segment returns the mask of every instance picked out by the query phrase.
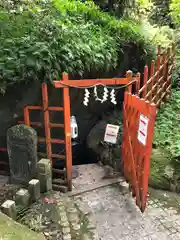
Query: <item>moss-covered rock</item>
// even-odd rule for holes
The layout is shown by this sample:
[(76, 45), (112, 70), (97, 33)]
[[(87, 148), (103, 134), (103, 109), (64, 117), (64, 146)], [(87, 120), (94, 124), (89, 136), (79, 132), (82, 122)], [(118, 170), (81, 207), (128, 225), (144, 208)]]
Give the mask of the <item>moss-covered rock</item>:
[(0, 239), (13, 240), (25, 240), (23, 239), (30, 240), (45, 240), (45, 239), (42, 234), (38, 234), (30, 230), (26, 227), (16, 222), (9, 218), (5, 215), (1, 213), (0, 214)]
[(179, 125), (180, 119), (180, 96), (179, 91), (173, 90), (170, 101), (169, 101), (161, 107), (156, 118), (155, 135), (154, 133), (153, 145), (155, 149), (153, 149), (151, 160), (151, 170), (150, 185), (157, 188), (171, 190), (178, 192), (180, 192), (180, 123)]
[(178, 171), (179, 168), (174, 163), (169, 152), (168, 151), (164, 149), (159, 148), (157, 149), (153, 149), (151, 157), (151, 167), (149, 181), (149, 185), (154, 188), (172, 191), (180, 192), (180, 171)]
[(165, 170), (166, 166), (170, 165), (171, 160), (170, 160), (169, 156), (165, 152), (160, 149), (153, 149), (151, 157), (151, 168), (150, 172), (149, 185), (154, 188), (158, 188), (162, 189), (169, 190), (169, 181), (165, 176)]

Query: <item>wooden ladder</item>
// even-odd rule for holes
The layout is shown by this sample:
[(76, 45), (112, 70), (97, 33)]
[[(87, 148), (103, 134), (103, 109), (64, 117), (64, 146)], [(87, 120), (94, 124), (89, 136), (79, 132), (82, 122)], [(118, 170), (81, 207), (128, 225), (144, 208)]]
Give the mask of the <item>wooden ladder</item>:
[[(45, 138), (40, 137), (38, 138), (38, 142), (42, 143), (46, 143), (46, 151), (47, 157), (51, 162), (51, 166), (53, 166), (53, 158), (56, 159), (60, 159), (65, 160), (66, 166), (66, 171), (53, 168), (52, 167), (52, 171), (57, 173), (61, 175), (66, 175), (65, 178), (66, 178), (64, 182), (67, 184), (69, 192), (70, 191), (72, 190), (72, 154), (71, 141), (70, 114), (70, 107), (69, 88), (65, 87), (63, 89), (63, 107), (57, 107), (49, 106), (48, 95), (48, 88), (46, 83), (42, 83), (42, 106), (25, 106), (24, 109), (24, 121), (23, 123), (28, 126), (35, 127), (43, 127), (44, 125), (45, 131)], [(51, 123), (49, 113), (51, 111), (65, 112), (64, 113), (64, 124), (58, 123)], [(44, 122), (34, 122), (30, 121), (30, 116), (29, 111), (32, 110), (38, 110), (43, 111), (44, 117)], [(65, 137), (64, 139), (52, 139), (51, 136), (51, 128), (62, 128), (64, 129)], [(65, 145), (65, 155), (56, 154), (52, 153), (52, 144), (61, 144)], [(43, 155), (43, 152), (38, 154)]]

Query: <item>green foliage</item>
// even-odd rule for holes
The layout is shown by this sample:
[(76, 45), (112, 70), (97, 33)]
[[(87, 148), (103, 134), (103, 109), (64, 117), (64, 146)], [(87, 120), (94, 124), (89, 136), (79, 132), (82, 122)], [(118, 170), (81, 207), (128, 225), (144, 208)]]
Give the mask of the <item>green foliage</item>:
[(178, 0), (172, 0), (171, 3), (170, 7), (171, 13), (170, 13), (174, 22), (176, 23), (174, 24), (180, 25), (180, 1)]
[(173, 72), (173, 87), (176, 88), (180, 89), (180, 29), (176, 29), (175, 31), (175, 35), (176, 51), (176, 55), (175, 68)]
[(0, 23), (1, 27), (0, 44), (0, 88), (1, 92), (5, 92), (7, 87), (20, 82), (25, 82), (37, 80), (46, 81), (51, 81), (60, 77), (61, 73), (65, 71), (77, 76), (90, 75), (94, 73), (101, 75), (113, 70), (117, 67), (123, 56), (123, 51), (125, 46), (131, 49), (134, 45), (138, 50), (139, 56), (144, 63), (153, 58), (155, 48), (153, 40), (147, 34), (145, 35), (141, 29), (141, 25), (135, 22), (128, 20), (118, 20), (114, 17), (106, 13), (100, 11), (96, 5), (91, 0), (84, 3), (74, 0), (63, 1), (65, 0), (42, 1), (20, 0), (13, 5), (6, 1), (0, 5)]
[(158, 24), (160, 26), (169, 25), (170, 27), (172, 21), (169, 12), (170, 14), (170, 0), (158, 1), (160, 0), (154, 0), (154, 7), (152, 9), (150, 14), (149, 15), (150, 22), (153, 24)]
[(159, 111), (157, 116), (156, 123), (154, 139), (154, 146), (157, 148), (161, 147), (160, 148), (168, 150), (170, 154), (172, 159), (176, 161), (180, 161), (180, 109), (180, 92), (174, 90), (172, 96), (172, 98), (170, 102), (163, 105), (163, 106)]
[(167, 166), (171, 166), (171, 157), (168, 151), (160, 148), (158, 148), (152, 150), (151, 159), (151, 164), (149, 181), (149, 185), (154, 188), (168, 190), (170, 190), (170, 184), (169, 180), (165, 175), (165, 168), (166, 170)]
[(138, 6), (138, 14), (139, 12), (138, 16), (139, 15), (145, 19), (148, 19), (149, 15), (153, 10), (154, 9), (154, 5), (153, 5), (152, 1), (148, 0), (137, 0)]
[(136, 5), (136, 0), (94, 0), (95, 3), (99, 5), (102, 10), (111, 13), (111, 14), (121, 18), (125, 16), (128, 17), (132, 16), (131, 15), (136, 9), (137, 3)]
[[(60, 77), (62, 71), (64, 71), (82, 76), (84, 72), (99, 71), (107, 71), (116, 67), (118, 55), (116, 41), (109, 35), (103, 32), (101, 28), (91, 22), (86, 21), (79, 11), (79, 18), (75, 13), (73, 17), (73, 10), (76, 14), (75, 3), (74, 1), (74, 6), (69, 6), (71, 2), (67, 3), (67, 7), (72, 10), (72, 16), (68, 16), (68, 14), (63, 12), (63, 2), (62, 5), (62, 10), (56, 11), (52, 4), (45, 4), (44, 6), (36, 5), (36, 9), (35, 7), (23, 10), (21, 13), (13, 13), (9, 14), (2, 9), (0, 17), (0, 23), (2, 23), (0, 45), (0, 71), (0, 78), (1, 90), (5, 90), (5, 87), (22, 81), (43, 80), (51, 81), (59, 77)], [(83, 6), (86, 12), (87, 6), (82, 5)]]
[(167, 26), (154, 26), (150, 24), (147, 20), (142, 20), (141, 25), (141, 30), (147, 38), (158, 45), (159, 44), (165, 48), (167, 48), (171, 43), (175, 41), (174, 32), (174, 31)]
[(170, 13), (172, 17), (172, 19), (174, 23), (176, 28), (175, 33), (176, 51), (176, 66), (175, 70), (173, 74), (173, 87), (178, 88), (180, 88), (180, 1), (176, 0), (172, 0), (170, 7), (171, 12)]

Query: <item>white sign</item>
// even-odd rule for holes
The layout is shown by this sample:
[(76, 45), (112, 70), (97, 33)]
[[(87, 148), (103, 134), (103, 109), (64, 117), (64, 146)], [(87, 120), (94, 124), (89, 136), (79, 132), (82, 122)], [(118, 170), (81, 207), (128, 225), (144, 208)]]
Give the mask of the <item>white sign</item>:
[(144, 145), (146, 145), (147, 135), (148, 129), (148, 125), (149, 119), (143, 115), (141, 113), (139, 123), (138, 135), (138, 138), (139, 142), (143, 144)]
[(117, 138), (119, 130), (119, 126), (115, 125), (107, 124), (105, 133), (104, 137), (104, 141), (109, 143), (116, 144), (117, 140)]

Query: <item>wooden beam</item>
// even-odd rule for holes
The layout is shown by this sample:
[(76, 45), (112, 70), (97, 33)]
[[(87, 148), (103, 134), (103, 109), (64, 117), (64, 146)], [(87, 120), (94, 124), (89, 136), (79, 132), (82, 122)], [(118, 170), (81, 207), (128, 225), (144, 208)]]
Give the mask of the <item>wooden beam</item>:
[(65, 82), (62, 80), (58, 80), (54, 81), (54, 84), (55, 88), (62, 88), (66, 86), (79, 87), (89, 87), (93, 85), (99, 84), (110, 85), (125, 85), (129, 83), (129, 79), (127, 78), (113, 78), (111, 79), (91, 79), (73, 80), (68, 80)]

